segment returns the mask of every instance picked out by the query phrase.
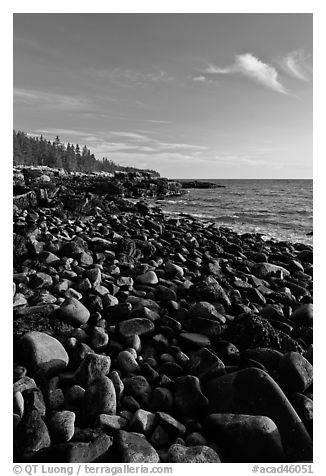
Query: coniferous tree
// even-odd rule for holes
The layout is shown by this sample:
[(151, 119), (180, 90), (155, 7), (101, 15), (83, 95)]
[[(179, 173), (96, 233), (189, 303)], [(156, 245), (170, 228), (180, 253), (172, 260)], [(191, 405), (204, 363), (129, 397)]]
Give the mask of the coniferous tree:
[(14, 162), (16, 161), (17, 164), (20, 165), (22, 164), (22, 154), (20, 142), (16, 133), (14, 129), (13, 134), (13, 148)]
[[(21, 131), (13, 132), (13, 154), (14, 164), (30, 166), (30, 165), (47, 166), (55, 168), (63, 168), (69, 172), (80, 171), (89, 173), (95, 171), (101, 171), (113, 173), (118, 170), (133, 171), (145, 171), (132, 167), (123, 167), (104, 156), (102, 160), (97, 160), (94, 155), (85, 145), (81, 152), (78, 143), (75, 148), (73, 144), (68, 143), (66, 147), (60, 140), (58, 135), (53, 142), (47, 141), (43, 136), (37, 137), (32, 137)], [(160, 174), (152, 170), (144, 170), (153, 173), (157, 176)]]

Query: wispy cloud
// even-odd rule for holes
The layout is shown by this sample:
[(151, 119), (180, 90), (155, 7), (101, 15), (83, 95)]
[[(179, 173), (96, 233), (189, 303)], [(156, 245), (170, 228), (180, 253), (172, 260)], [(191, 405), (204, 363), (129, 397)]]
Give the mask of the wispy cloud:
[(308, 63), (309, 55), (305, 55), (304, 50), (300, 49), (288, 53), (289, 54), (282, 59), (280, 63), (285, 72), (289, 74), (294, 77), (303, 81), (309, 81), (309, 77), (311, 73), (311, 67)]
[(85, 73), (93, 78), (97, 78), (101, 80), (104, 80), (110, 84), (113, 85), (125, 88), (138, 87), (147, 87), (153, 84), (157, 85), (161, 83), (168, 83), (174, 81), (175, 77), (165, 71), (154, 68), (149, 70), (144, 70), (140, 71), (136, 69), (132, 69), (117, 67), (118, 68), (110, 69), (86, 70)]
[(34, 135), (41, 135), (50, 136), (51, 139), (58, 135), (66, 141), (72, 136), (75, 142), (88, 146), (98, 159), (100, 159), (105, 156), (110, 156), (114, 160), (118, 160), (117, 153), (121, 153), (128, 152), (130, 160), (140, 154), (144, 154), (141, 156), (150, 162), (153, 155), (165, 157), (172, 156), (176, 157), (175, 153), (181, 156), (194, 157), (210, 148), (208, 146), (171, 141), (166, 141), (157, 139), (145, 133), (141, 133), (137, 131), (101, 131), (95, 132), (73, 130), (73, 129), (48, 128), (46, 129), (36, 129), (29, 131)]
[(278, 71), (273, 67), (262, 61), (252, 54), (250, 53), (246, 53), (241, 55), (236, 55), (234, 63), (228, 66), (223, 68), (213, 65), (209, 65), (204, 72), (202, 72), (201, 76), (197, 76), (197, 80), (202, 77), (207, 78), (211, 78), (218, 75), (239, 73), (261, 84), (270, 89), (282, 94), (288, 94), (285, 88), (278, 79)]
[(25, 104), (27, 106), (50, 107), (56, 109), (68, 111), (79, 110), (77, 111), (83, 110), (90, 107), (90, 103), (83, 98), (75, 96), (46, 92), (36, 90), (22, 89), (18, 88), (14, 88), (14, 101)]
[(152, 139), (150, 139), (150, 138), (145, 135), (133, 132), (125, 131), (110, 131), (108, 134), (111, 136), (116, 137), (120, 137), (129, 139), (133, 140), (137, 142), (146, 142)]
[(158, 120), (144, 119), (144, 122), (152, 123), (157, 124), (171, 124), (171, 121), (163, 120)]
[(85, 132), (71, 129), (67, 129), (57, 128), (59, 129), (52, 128), (48, 128), (46, 129), (35, 129), (31, 131), (34, 135), (40, 134), (55, 135), (59, 135), (72, 136), (83, 137), (87, 135), (89, 133)]
[(193, 144), (181, 143), (173, 143), (175, 142), (169, 143), (157, 141), (156, 140), (156, 144), (159, 150), (184, 150), (201, 151), (206, 150), (209, 148), (206, 146), (201, 146)]
[(247, 167), (251, 169), (261, 166), (268, 166), (274, 169), (281, 166), (274, 156), (280, 149), (274, 146), (269, 146), (264, 144), (248, 146), (241, 152), (235, 152), (228, 150), (217, 151), (205, 145), (158, 139), (144, 132), (133, 130), (95, 131), (97, 132), (81, 131), (71, 129), (49, 128), (45, 130), (37, 129), (30, 131), (34, 134), (51, 135), (51, 141), (57, 135), (63, 135), (66, 141), (71, 136), (76, 140), (72, 141), (81, 145), (86, 144), (99, 160), (106, 156), (122, 165), (132, 165), (147, 168), (155, 168), (162, 171), (176, 163), (182, 163), (184, 167), (191, 167), (196, 164), (204, 168), (213, 165), (230, 168)]
[(269, 163), (268, 161), (264, 160), (257, 160), (249, 156), (242, 155), (236, 154), (230, 154), (232, 155), (227, 155), (217, 156), (216, 159), (218, 163), (231, 166), (239, 165), (237, 166), (244, 165), (254, 166), (259, 165), (265, 165)]
[[(142, 147), (142, 151), (146, 151), (150, 152), (154, 150), (158, 153), (169, 151), (177, 151), (181, 150), (196, 151), (203, 151), (208, 149), (208, 147), (195, 144), (172, 142), (167, 142), (153, 138), (148, 135), (142, 134), (137, 133), (139, 132), (119, 131), (111, 131), (105, 134), (107, 138), (115, 137), (125, 139), (125, 141), (128, 141), (128, 144), (133, 146), (133, 148), (139, 150), (140, 147)], [(144, 148), (147, 146), (147, 149)]]
[(137, 166), (135, 167), (153, 168), (157, 170), (161, 170), (163, 168), (167, 165), (174, 167), (177, 164), (183, 163), (185, 167), (192, 165), (194, 159), (192, 155), (186, 153), (176, 152), (165, 152), (160, 154), (153, 152), (150, 154), (146, 154), (142, 151), (138, 151), (131, 154), (130, 152), (126, 151), (117, 151), (110, 156), (114, 161), (122, 165)]
[(207, 78), (205, 76), (201, 75), (200, 76), (196, 76), (192, 78), (194, 80), (192, 81), (199, 82), (206, 82), (207, 80)]
[(267, 165), (272, 168), (278, 168), (281, 164), (274, 160), (270, 160), (266, 158), (249, 154), (219, 154), (214, 158), (217, 163), (221, 165), (233, 167), (249, 166), (250, 167), (263, 166)]
[(25, 55), (31, 55), (31, 54), (35, 57), (41, 57), (43, 61), (48, 61), (49, 63), (52, 61), (60, 61), (63, 54), (64, 56), (64, 51), (60, 49), (55, 47), (54, 43), (43, 41), (38, 41), (30, 37), (24, 36), (24, 37), (14, 34), (13, 40), (14, 54), (14, 59), (16, 54), (20, 50)]
[(28, 37), (23, 38), (19, 36), (15, 35), (13, 39), (13, 41), (14, 47), (19, 46), (17, 47), (22, 47), (31, 49), (39, 51), (44, 51), (45, 49), (44, 45), (31, 38), (26, 38)]

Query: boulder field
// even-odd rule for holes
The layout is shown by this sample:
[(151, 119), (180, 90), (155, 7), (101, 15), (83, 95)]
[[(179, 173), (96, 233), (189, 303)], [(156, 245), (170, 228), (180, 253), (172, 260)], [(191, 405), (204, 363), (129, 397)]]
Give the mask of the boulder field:
[[(13, 338), (14, 343), (13, 392), (14, 462), (115, 462), (140, 463), (308, 462), (312, 460), (313, 343), (312, 338), (313, 314), (312, 248), (304, 244), (264, 240), (261, 234), (238, 234), (215, 223), (200, 221), (188, 216), (170, 217), (154, 206), (102, 196), (86, 210), (75, 209), (60, 202), (61, 189), (57, 191), (54, 203), (27, 201), (14, 206)], [(70, 194), (83, 197), (77, 186)]]

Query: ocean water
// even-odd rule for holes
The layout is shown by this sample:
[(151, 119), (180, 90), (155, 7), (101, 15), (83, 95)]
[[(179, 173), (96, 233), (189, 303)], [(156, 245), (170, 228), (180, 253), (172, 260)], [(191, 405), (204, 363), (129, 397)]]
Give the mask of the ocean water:
[(234, 179), (216, 180), (208, 179), (206, 180), (225, 186), (225, 188), (207, 189), (189, 189), (185, 195), (178, 197), (173, 197), (159, 202), (160, 207), (169, 215), (189, 214), (200, 219), (217, 222), (219, 225), (228, 227), (240, 233), (253, 232), (261, 233), (268, 239), (272, 238), (278, 240), (312, 244), (313, 237), (306, 234), (313, 230), (313, 181), (308, 179), (277, 179), (273, 180), (251, 179)]

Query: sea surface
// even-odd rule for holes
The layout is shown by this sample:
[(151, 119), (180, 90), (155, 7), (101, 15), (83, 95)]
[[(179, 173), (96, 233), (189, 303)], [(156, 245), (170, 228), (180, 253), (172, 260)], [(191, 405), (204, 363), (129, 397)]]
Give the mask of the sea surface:
[(225, 188), (207, 189), (189, 189), (186, 194), (180, 197), (172, 197), (158, 202), (160, 206), (168, 215), (178, 215), (182, 213), (190, 214), (197, 218), (216, 222), (220, 225), (228, 227), (240, 233), (253, 232), (262, 233), (266, 239), (272, 238), (277, 240), (304, 243), (312, 245), (313, 237), (306, 234), (313, 231), (313, 181), (308, 179), (228, 179), (222, 180), (207, 179), (201, 181), (209, 181), (225, 186)]

